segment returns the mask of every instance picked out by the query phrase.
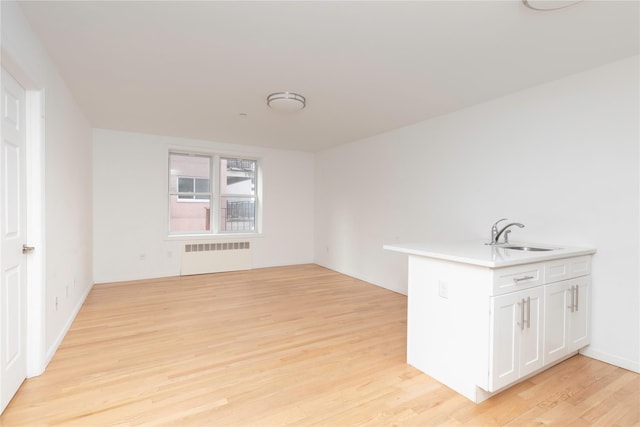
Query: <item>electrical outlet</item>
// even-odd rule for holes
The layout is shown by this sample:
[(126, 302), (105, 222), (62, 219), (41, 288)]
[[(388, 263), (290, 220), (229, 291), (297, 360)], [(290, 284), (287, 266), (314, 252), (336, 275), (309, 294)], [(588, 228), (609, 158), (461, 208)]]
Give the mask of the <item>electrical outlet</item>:
[(438, 283), (439, 285), (438, 292), (440, 297), (443, 298), (448, 299), (448, 283), (445, 281), (440, 280)]

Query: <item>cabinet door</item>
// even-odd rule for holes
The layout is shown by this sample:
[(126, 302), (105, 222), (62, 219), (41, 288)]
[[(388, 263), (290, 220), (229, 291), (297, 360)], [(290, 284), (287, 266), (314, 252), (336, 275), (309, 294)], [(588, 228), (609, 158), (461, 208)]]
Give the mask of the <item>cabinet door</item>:
[(521, 377), (539, 369), (543, 366), (543, 331), (542, 331), (544, 307), (543, 302), (543, 291), (542, 287), (538, 287), (521, 292), (524, 315), (524, 325), (520, 327), (520, 353), (519, 376)]
[(542, 367), (543, 363), (542, 339), (543, 299), (543, 289), (538, 287), (491, 298), (491, 341), (489, 387), (489, 391), (495, 391)]
[(571, 280), (574, 290), (574, 295), (575, 305), (572, 313), (570, 309), (570, 322), (569, 327), (570, 333), (569, 348), (569, 352), (576, 351), (590, 343), (589, 312), (589, 297), (591, 276), (587, 276), (580, 278)]
[(551, 363), (585, 346), (590, 343), (589, 312), (589, 297), (591, 276), (585, 276), (544, 286), (545, 309), (544, 336), (544, 365)]
[(544, 319), (544, 348), (543, 353), (544, 365), (551, 363), (565, 356), (569, 351), (569, 325), (568, 325), (571, 300), (571, 280), (568, 280), (544, 286), (544, 298), (545, 302)]
[(522, 298), (520, 292), (516, 292), (491, 298), (490, 368), (489, 381), (489, 391), (494, 391), (518, 379), (520, 326), (522, 310)]

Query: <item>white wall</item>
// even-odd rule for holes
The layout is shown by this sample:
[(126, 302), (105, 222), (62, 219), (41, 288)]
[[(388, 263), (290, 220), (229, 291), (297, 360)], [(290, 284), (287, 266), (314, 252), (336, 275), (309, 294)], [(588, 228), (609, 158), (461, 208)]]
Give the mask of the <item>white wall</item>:
[(503, 217), (524, 223), (526, 228), (513, 230), (511, 240), (597, 247), (593, 268), (592, 343), (586, 354), (640, 372), (639, 267), (639, 69), (637, 56), (411, 126), (321, 152), (316, 160), (316, 262), (325, 266), (402, 293), (406, 293), (406, 256), (381, 249), (385, 243), (443, 240), (487, 239), (491, 223)]
[(313, 262), (314, 168), (314, 155), (307, 153), (250, 147), (178, 138), (95, 129), (93, 134), (94, 206), (94, 279), (96, 283), (180, 275), (181, 245), (194, 239), (167, 237), (167, 206), (168, 154), (169, 148), (181, 148), (242, 155), (259, 156), (262, 170), (261, 184), (263, 188), (263, 232), (261, 236), (247, 239), (252, 242), (254, 268)]
[[(264, 174), (264, 236), (253, 240), (255, 267), (312, 262), (315, 256), (317, 263), (400, 292), (406, 292), (406, 258), (380, 249), (386, 243), (440, 239), (486, 238), (491, 221), (504, 216), (526, 223), (526, 229), (513, 231), (513, 239), (598, 247), (593, 266), (593, 338), (587, 354), (640, 372), (639, 249), (638, 57), (635, 57), (402, 129), (322, 152), (316, 155), (315, 202), (310, 188), (314, 185), (314, 157), (310, 154), (272, 150), (262, 150)], [(46, 53), (13, 1), (2, 1), (2, 57), (45, 94), (45, 155), (46, 346), (49, 356), (54, 351), (91, 286), (93, 263), (95, 282), (177, 275), (180, 243), (166, 238), (165, 223), (166, 155), (168, 146), (208, 147), (242, 151), (246, 148), (189, 140), (95, 130), (92, 156), (91, 129)], [(133, 218), (119, 209), (124, 199), (137, 203)]]
[(92, 285), (92, 245), (91, 127), (79, 109), (57, 70), (15, 3), (11, 1), (2, 1), (2, 62), (28, 90), (44, 91), (45, 104), (44, 119), (45, 193), (44, 211), (45, 247), (36, 247), (37, 251), (45, 251), (46, 260), (45, 271), (45, 341), (47, 357), (51, 357), (66, 332)]

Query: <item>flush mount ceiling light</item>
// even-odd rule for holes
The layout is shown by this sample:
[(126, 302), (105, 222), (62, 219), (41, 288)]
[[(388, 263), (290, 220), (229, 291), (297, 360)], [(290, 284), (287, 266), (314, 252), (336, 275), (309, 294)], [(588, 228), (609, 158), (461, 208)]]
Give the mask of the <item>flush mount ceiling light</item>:
[(522, 0), (525, 6), (531, 9), (539, 11), (549, 11), (561, 9), (578, 3), (583, 0)]
[(277, 111), (287, 112), (291, 112), (301, 110), (306, 107), (306, 100), (304, 96), (291, 92), (278, 92), (270, 94), (267, 98), (267, 105), (271, 108)]

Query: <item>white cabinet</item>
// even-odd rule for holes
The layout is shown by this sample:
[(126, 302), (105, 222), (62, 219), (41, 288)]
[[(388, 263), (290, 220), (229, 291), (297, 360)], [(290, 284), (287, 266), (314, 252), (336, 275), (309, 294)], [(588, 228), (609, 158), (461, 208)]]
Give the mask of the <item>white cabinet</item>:
[(589, 297), (591, 254), (501, 267), (494, 267), (410, 254), (409, 265), (407, 346), (407, 362), (476, 403), (485, 400), (493, 394), (568, 357), (589, 343)]
[[(493, 392), (541, 368), (559, 360), (589, 344), (590, 340), (588, 320), (589, 307), (590, 257), (576, 257), (541, 263), (496, 269), (493, 292), (501, 295), (491, 297), (490, 338), (490, 363), (488, 391)], [(523, 286), (530, 288), (520, 291), (512, 291)]]
[(491, 298), (490, 364), (489, 391), (495, 391), (543, 367), (543, 332), (542, 328), (544, 295), (540, 286)]
[(587, 345), (590, 340), (589, 315), (589, 307), (590, 275), (578, 278), (562, 281), (544, 286), (544, 294), (546, 308), (544, 320), (544, 364), (549, 364)]

